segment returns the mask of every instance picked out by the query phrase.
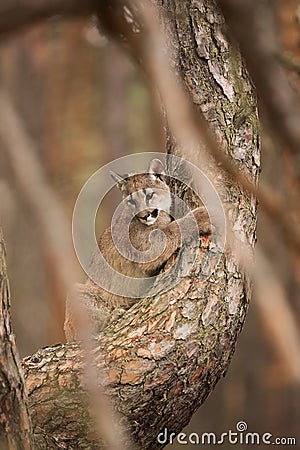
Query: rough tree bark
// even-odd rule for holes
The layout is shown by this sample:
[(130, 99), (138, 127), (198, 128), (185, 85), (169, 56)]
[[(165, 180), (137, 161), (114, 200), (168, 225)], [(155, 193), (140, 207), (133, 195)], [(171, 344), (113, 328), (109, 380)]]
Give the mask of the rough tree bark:
[(11, 327), (10, 316), (10, 294), (6, 269), (5, 256), (5, 248), (1, 228), (0, 231), (0, 299), (1, 303), (0, 312), (0, 449), (33, 449), (31, 429), (31, 425), (29, 417), (24, 389), (24, 381), (20, 361)]
[[(107, 328), (95, 344), (94, 355), (99, 371), (99, 383), (112, 398), (123, 425), (128, 428), (138, 448), (155, 450), (163, 446), (157, 442), (157, 435), (163, 429), (177, 433), (188, 423), (194, 411), (203, 403), (218, 381), (226, 372), (234, 350), (237, 338), (245, 319), (250, 293), (249, 282), (232, 254), (222, 256), (212, 276), (204, 282), (199, 276), (200, 263), (173, 289), (153, 299), (144, 299), (133, 307), (116, 323)], [(196, 107), (201, 109), (212, 126), (222, 147), (251, 180), (256, 180), (259, 168), (259, 144), (255, 97), (239, 52), (226, 40), (223, 20), (213, 0), (157, 0), (157, 4), (169, 13), (165, 25), (174, 45), (175, 66), (180, 73)], [(75, 448), (98, 448), (81, 376), (82, 352), (76, 344), (67, 344), (39, 350), (35, 355), (23, 360), (29, 400), (29, 408), (38, 449)], [(228, 180), (220, 169), (217, 180), (223, 201), (228, 208), (232, 228), (239, 239), (252, 248), (255, 241), (256, 201)], [(170, 137), (168, 151), (182, 155)], [(214, 265), (215, 255), (211, 255), (210, 263)]]

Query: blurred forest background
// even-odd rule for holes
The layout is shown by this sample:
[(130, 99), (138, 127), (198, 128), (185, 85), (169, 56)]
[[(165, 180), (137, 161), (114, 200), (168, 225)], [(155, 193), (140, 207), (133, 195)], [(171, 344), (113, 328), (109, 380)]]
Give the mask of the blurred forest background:
[[(63, 203), (71, 226), (72, 211), (78, 194), (84, 183), (95, 170), (115, 158), (131, 153), (145, 151), (164, 151), (164, 132), (159, 101), (149, 89), (143, 76), (116, 44), (99, 35), (87, 20), (64, 22), (53, 20), (1, 41), (0, 49), (0, 83), (9, 91), (28, 132), (34, 141), (46, 175)], [(253, 300), (246, 325), (240, 337), (235, 355), (226, 378), (220, 382), (213, 393), (193, 419), (188, 429), (198, 433), (213, 431), (219, 433), (235, 428), (236, 422), (243, 420), (248, 423), (250, 431), (269, 432), (277, 436), (296, 436), (300, 441), (299, 420), (299, 387), (286, 374), (284, 362), (278, 353), (268, 326)], [(12, 318), (20, 356), (31, 354), (40, 347), (64, 341), (63, 329), (65, 293), (55, 276), (46, 242), (21, 191), (18, 187), (5, 153), (0, 151), (0, 216), (7, 247), (8, 268), (12, 294)], [(300, 87), (300, 3), (295, 0), (279, 0), (278, 5), (279, 28), (282, 48), (282, 63), (288, 72), (295, 89)], [(300, 264), (296, 262), (293, 254), (284, 247), (272, 254), (273, 244), (267, 228), (272, 225), (264, 219), (259, 221), (258, 240), (265, 240), (272, 258), (277, 261), (296, 322), (300, 325)], [(268, 136), (263, 132), (262, 175), (272, 186), (284, 169)], [(114, 204), (109, 200), (99, 223), (99, 232), (108, 225)]]

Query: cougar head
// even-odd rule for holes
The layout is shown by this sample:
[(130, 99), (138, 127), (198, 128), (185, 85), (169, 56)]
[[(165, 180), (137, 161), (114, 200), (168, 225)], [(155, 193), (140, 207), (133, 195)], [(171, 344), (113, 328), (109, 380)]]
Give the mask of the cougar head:
[(165, 173), (163, 165), (161, 161), (157, 159), (153, 159), (150, 163), (147, 171), (144, 173), (121, 175), (111, 171), (111, 176), (117, 183), (118, 188), (121, 190), (123, 198), (126, 202), (126, 207), (130, 208), (133, 216), (142, 223), (148, 226), (155, 224), (161, 211), (165, 211), (170, 215), (171, 199), (170, 189), (165, 180)]

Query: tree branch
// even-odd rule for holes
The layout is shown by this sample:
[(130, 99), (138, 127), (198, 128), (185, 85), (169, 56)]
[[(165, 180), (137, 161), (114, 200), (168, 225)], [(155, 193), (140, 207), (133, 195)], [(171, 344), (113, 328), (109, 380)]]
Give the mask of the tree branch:
[(289, 81), (280, 64), (278, 38), (278, 32), (276, 28), (275, 3), (271, 0), (264, 2), (260, 0), (218, 0), (231, 31), (239, 44), (246, 59), (249, 70), (259, 94), (270, 130), (284, 148), (288, 147), (292, 154), (297, 157), (297, 163), (294, 168), (299, 177), (300, 127), (300, 105), (299, 98), (295, 93), (290, 85)]
[(1, 302), (0, 307), (0, 418), (0, 445), (1, 449), (20, 449), (29, 450), (33, 449), (31, 423), (27, 407), (27, 398), (24, 386), (23, 374), (21, 368), (19, 356), (16, 348), (15, 339), (12, 331), (10, 317), (10, 293), (6, 269), (4, 240), (0, 228), (0, 298)]
[(2, 0), (0, 6), (0, 36), (17, 30), (23, 27), (26, 27), (36, 22), (48, 19), (55, 16), (74, 16), (91, 14), (95, 11), (98, 2), (94, 0), (14, 0)]
[[(49, 249), (49, 253), (53, 261), (53, 266), (56, 268), (57, 276), (66, 292), (75, 282), (79, 275), (79, 271), (75, 257), (68, 225), (63, 209), (62, 205), (54, 191), (49, 184), (45, 175), (38, 157), (39, 153), (27, 132), (19, 116), (16, 112), (9, 94), (4, 88), (0, 88), (0, 133), (3, 144), (3, 151), (6, 156), (15, 177), (16, 183), (22, 193), (25, 197), (40, 227), (41, 233), (45, 234)], [(60, 230), (59, 234), (56, 230)]]

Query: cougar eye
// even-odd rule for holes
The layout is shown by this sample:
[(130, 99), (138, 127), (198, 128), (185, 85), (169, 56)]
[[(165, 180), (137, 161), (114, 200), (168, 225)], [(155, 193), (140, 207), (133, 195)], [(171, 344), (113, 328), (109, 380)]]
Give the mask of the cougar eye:
[(151, 200), (154, 194), (154, 192), (149, 192), (151, 193), (147, 193), (146, 196), (146, 201), (147, 201)]
[(127, 202), (128, 204), (135, 205), (135, 199), (134, 201), (131, 197)]

